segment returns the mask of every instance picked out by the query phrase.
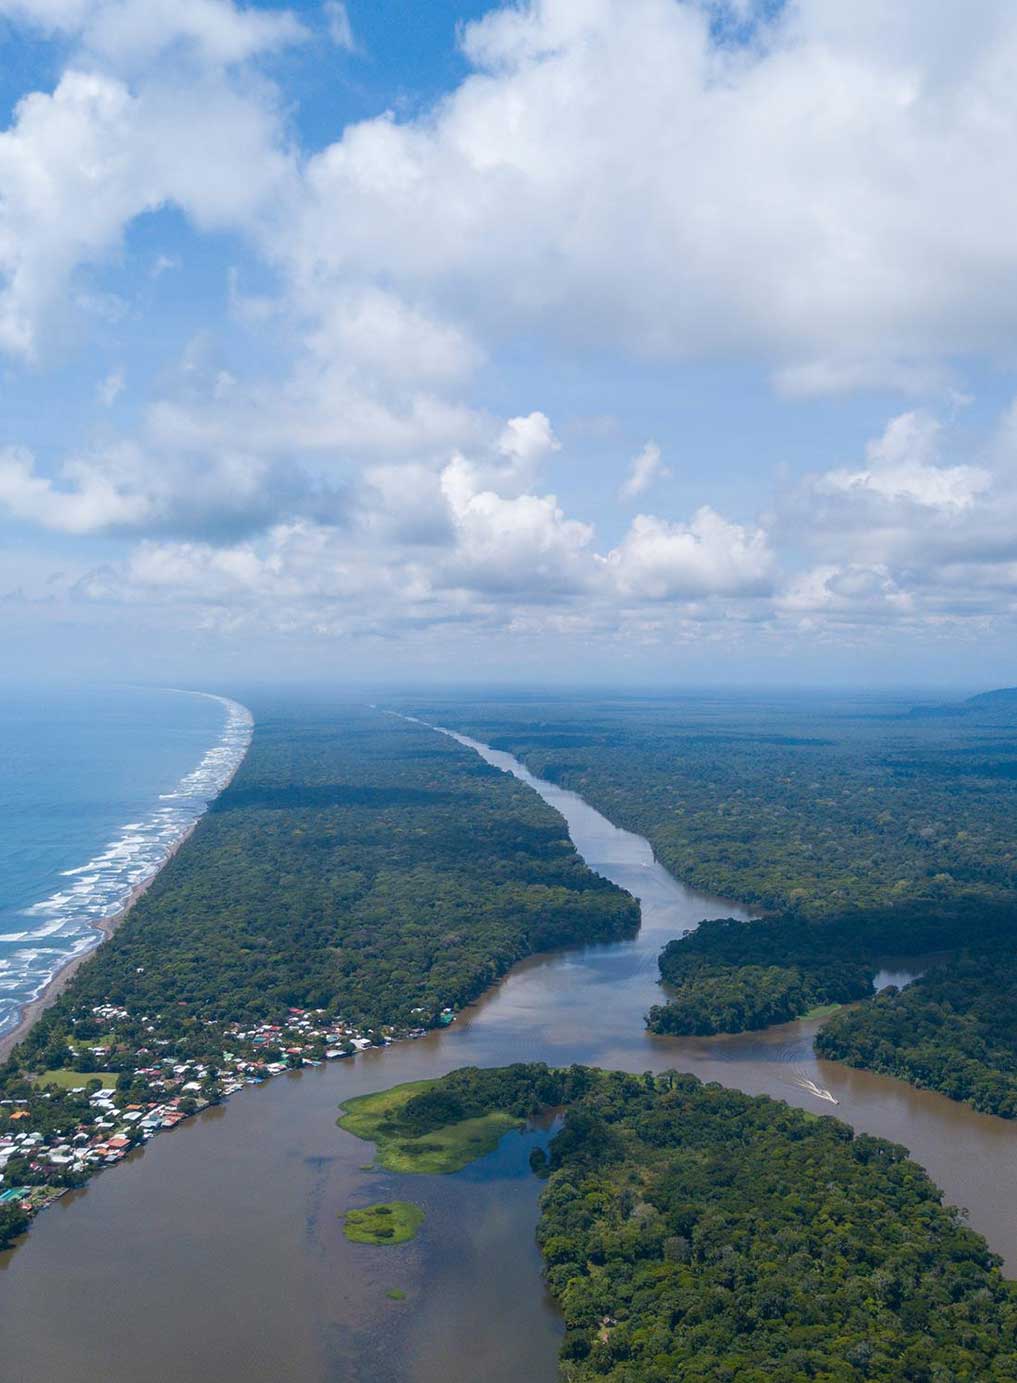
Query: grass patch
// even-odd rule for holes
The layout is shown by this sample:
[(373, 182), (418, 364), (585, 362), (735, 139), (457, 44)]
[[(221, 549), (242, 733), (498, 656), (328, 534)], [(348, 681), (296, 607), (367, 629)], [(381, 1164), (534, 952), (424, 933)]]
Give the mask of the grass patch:
[(435, 1085), (435, 1080), (403, 1084), (383, 1092), (354, 1098), (345, 1103), (343, 1115), (338, 1121), (340, 1127), (358, 1137), (375, 1143), (377, 1150), (376, 1165), (394, 1172), (427, 1174), (456, 1172), (493, 1150), (505, 1133), (520, 1126), (520, 1121), (508, 1113), (497, 1111), (444, 1126), (416, 1136), (408, 1134), (400, 1124), (400, 1111), (409, 1100)]
[(393, 1245), (407, 1242), (415, 1238), (425, 1218), (424, 1211), (418, 1206), (410, 1202), (395, 1201), (347, 1211), (343, 1226), (346, 1237), (353, 1242), (377, 1245)]
[(97, 1081), (106, 1089), (115, 1088), (118, 1074), (101, 1072), (87, 1073), (64, 1069), (50, 1069), (33, 1078), (35, 1084), (41, 1087), (51, 1084), (67, 1089), (87, 1086), (90, 1081)]
[(800, 1016), (799, 1021), (829, 1017), (844, 1006), (840, 1003), (831, 1003), (829, 1004), (815, 1006)]

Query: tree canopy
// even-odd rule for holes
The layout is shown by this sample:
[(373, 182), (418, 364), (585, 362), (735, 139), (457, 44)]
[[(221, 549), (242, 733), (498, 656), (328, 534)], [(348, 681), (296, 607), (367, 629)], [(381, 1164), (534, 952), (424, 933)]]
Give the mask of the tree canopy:
[(1011, 1024), (1017, 968), (1017, 695), (1007, 690), (947, 708), (916, 710), (901, 701), (810, 697), (768, 701), (701, 696), (589, 701), (430, 705), (421, 712), (517, 754), (532, 770), (584, 795), (612, 820), (647, 837), (661, 861), (684, 882), (758, 908), (762, 920), (753, 923), (711, 922), (670, 944), (661, 955), (661, 976), (675, 991), (647, 1015), (657, 1032), (702, 1033), (743, 1030), (795, 1018), (814, 1007), (872, 996), (870, 981), (882, 957), (959, 950), (965, 954), (902, 992), (888, 994), (830, 1018), (817, 1044), (822, 1054), (892, 1074), (1008, 1116), (1014, 1111), (1017, 1035)]
[(407, 1130), (418, 1135), (455, 1117), (475, 1117), (495, 1109), (520, 1117), (548, 1107), (564, 1108), (565, 1124), (536, 1165), (547, 1176), (538, 1231), (548, 1285), (565, 1314), (561, 1373), (572, 1383), (671, 1383), (675, 1379), (717, 1383), (883, 1380), (887, 1383), (942, 1383), (949, 1379), (1010, 1380), (1017, 1371), (1017, 1288), (1003, 1278), (983, 1239), (941, 1202), (940, 1192), (902, 1148), (764, 1097), (754, 1098), (675, 1073), (640, 1077), (579, 1067), (556, 1071), (535, 1063), (492, 1071), (469, 1069), (453, 1072), (401, 1107)]

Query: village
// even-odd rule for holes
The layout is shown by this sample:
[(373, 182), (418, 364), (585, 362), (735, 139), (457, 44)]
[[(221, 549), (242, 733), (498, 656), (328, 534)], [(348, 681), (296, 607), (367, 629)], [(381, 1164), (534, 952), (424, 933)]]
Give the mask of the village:
[[(67, 1046), (67, 1068), (44, 1072), (33, 1080), (31, 1094), (0, 1100), (0, 1206), (16, 1207), (30, 1217), (101, 1170), (117, 1163), (157, 1135), (245, 1088), (282, 1073), (349, 1057), (368, 1048), (425, 1035), (425, 1026), (365, 1032), (321, 1010), (290, 1008), (283, 1022), (208, 1024), (223, 1041), (223, 1051), (213, 1059), (188, 1059), (173, 1055), (158, 1056), (154, 1048), (177, 1046), (172, 1039), (155, 1037), (159, 1022), (141, 1018), (141, 1028), (154, 1036), (127, 1054), (118, 1030), (138, 1031), (139, 1022), (127, 1009), (106, 1003), (91, 1010), (100, 1038)], [(454, 1020), (452, 1009), (443, 1009), (432, 1022), (443, 1027)]]

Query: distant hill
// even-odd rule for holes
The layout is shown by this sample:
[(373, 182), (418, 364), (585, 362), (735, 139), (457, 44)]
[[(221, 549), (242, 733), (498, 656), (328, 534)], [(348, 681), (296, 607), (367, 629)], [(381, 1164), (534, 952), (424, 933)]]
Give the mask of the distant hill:
[(1008, 687), (977, 694), (960, 702), (916, 707), (912, 708), (910, 716), (920, 718), (959, 717), (972, 713), (988, 711), (1017, 712), (1017, 687)]
[(962, 705), (966, 708), (975, 709), (1010, 709), (1017, 708), (1017, 687), (1010, 687), (990, 691), (979, 694), (967, 699)]

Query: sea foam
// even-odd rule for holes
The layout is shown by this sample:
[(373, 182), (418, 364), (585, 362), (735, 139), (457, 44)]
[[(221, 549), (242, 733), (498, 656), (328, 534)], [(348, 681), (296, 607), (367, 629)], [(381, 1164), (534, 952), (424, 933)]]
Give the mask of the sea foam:
[(219, 741), (207, 751), (197, 766), (180, 780), (172, 792), (160, 795), (159, 803), (145, 819), (128, 821), (102, 851), (83, 864), (61, 872), (68, 883), (58, 891), (21, 911), (25, 929), (0, 936), (0, 941), (20, 944), (0, 961), (0, 1035), (17, 1023), (21, 1006), (38, 997), (56, 973), (77, 956), (97, 946), (102, 938), (96, 924), (124, 909), (138, 889), (152, 879), (190, 829), (228, 783), (246, 754), (253, 730), (253, 717), (246, 707), (230, 699), (203, 693), (186, 693), (208, 697), (220, 703), (226, 711), (226, 723)]

